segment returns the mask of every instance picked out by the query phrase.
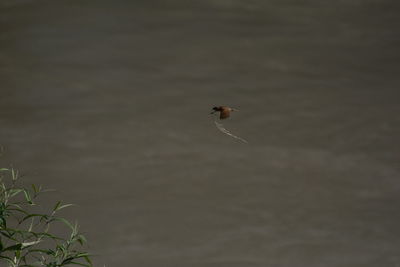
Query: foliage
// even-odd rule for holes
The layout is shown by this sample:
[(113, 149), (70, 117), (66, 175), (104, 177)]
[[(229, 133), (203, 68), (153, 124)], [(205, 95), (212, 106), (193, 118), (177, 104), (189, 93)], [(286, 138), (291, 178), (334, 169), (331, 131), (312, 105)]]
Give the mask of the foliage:
[[(72, 205), (57, 202), (49, 212), (41, 212), (39, 208), (44, 208), (36, 202), (38, 197), (45, 191), (40, 187), (33, 185), (29, 188), (19, 186), (19, 181), (18, 172), (13, 169), (0, 168), (0, 265), (4, 266), (1, 262), (6, 262), (9, 267), (37, 267), (41, 266), (52, 267), (68, 266), (72, 265), (87, 266), (92, 266), (88, 253), (79, 250), (86, 241), (85, 237), (79, 232), (77, 224), (73, 224), (64, 218), (58, 216), (57, 212)], [(63, 234), (67, 229), (69, 234), (62, 236), (62, 234), (54, 234), (50, 229), (62, 230)]]

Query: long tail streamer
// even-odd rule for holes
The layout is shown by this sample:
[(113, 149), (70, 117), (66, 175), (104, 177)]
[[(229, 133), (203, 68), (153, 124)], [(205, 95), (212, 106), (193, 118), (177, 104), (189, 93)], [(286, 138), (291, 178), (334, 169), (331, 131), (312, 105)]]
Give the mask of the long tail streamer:
[(244, 139), (235, 135), (230, 132), (220, 123), (218, 123), (215, 119), (214, 122), (218, 130), (219, 130), (223, 133), (228, 135), (245, 143), (247, 143), (249, 142)]

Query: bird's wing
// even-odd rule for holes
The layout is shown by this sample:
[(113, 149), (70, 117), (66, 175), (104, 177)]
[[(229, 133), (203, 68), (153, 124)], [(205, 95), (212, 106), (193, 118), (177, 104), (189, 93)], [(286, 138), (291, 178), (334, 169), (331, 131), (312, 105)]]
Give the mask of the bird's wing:
[(240, 137), (235, 135), (230, 132), (225, 128), (224, 127), (223, 125), (214, 120), (214, 122), (217, 128), (218, 129), (223, 133), (228, 135), (245, 143), (249, 143), (246, 140)]

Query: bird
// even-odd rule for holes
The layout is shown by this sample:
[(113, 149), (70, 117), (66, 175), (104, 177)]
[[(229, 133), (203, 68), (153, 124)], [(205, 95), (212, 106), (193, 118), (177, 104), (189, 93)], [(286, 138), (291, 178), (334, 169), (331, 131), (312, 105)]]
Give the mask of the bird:
[(226, 106), (216, 106), (218, 107), (213, 107), (212, 112), (209, 114), (213, 114), (217, 112), (220, 112), (220, 117), (219, 117), (222, 121), (222, 119), (226, 119), (230, 116), (231, 112), (236, 111), (237, 111), (236, 109)]
[[(215, 114), (216, 112), (220, 112), (220, 117), (219, 115), (220, 120), (226, 119), (230, 117), (231, 112), (236, 111), (238, 110), (227, 106), (215, 106), (217, 107), (213, 107), (212, 110), (211, 114)], [(220, 123), (219, 124), (215, 118), (214, 121), (214, 122), (218, 130), (219, 130), (223, 133), (236, 139), (240, 140), (245, 143), (249, 143), (246, 140), (240, 137), (233, 134), (229, 131)]]

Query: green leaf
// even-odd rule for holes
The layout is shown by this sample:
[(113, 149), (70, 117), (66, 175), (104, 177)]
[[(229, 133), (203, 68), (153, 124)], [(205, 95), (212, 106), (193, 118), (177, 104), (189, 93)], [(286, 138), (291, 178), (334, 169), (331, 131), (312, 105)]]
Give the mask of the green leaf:
[(58, 201), (53, 209), (53, 211), (56, 211), (61, 204), (61, 201)]
[(18, 258), (20, 258), (21, 252), (21, 250), (15, 250), (14, 254), (15, 252), (15, 257)]
[(8, 192), (10, 192), (10, 197), (13, 197), (24, 190), (20, 189), (12, 189)]
[(55, 253), (53, 250), (49, 249), (45, 250), (47, 249), (30, 249), (29, 252), (38, 252), (43, 253), (49, 255), (53, 255), (54, 257)]
[(18, 170), (16, 173), (13, 168), (12, 170), (11, 168), (12, 180), (15, 181), (18, 179)]
[(84, 256), (84, 258), (86, 261), (87, 262), (90, 264), (91, 267), (93, 264), (89, 257), (89, 255), (86, 256)]
[[(19, 212), (25, 215), (29, 215), (30, 214), (22, 209), (16, 208), (9, 208), (8, 211), (12, 211)], [(17, 214), (13, 213), (14, 216), (17, 216), (15, 215)]]
[(0, 217), (0, 229), (8, 227), (7, 226), (6, 219), (2, 217)]
[(85, 237), (86, 236), (80, 235), (78, 235), (77, 237), (77, 241), (81, 244), (79, 245), (84, 245), (82, 244), (87, 243), (87, 241)]
[(63, 261), (61, 264), (62, 265), (66, 265), (70, 263), (71, 263), (72, 260), (74, 260), (74, 257), (70, 257), (64, 260)]
[(29, 193), (26, 189), (23, 189), (23, 190), (25, 197), (25, 198), (29, 204), (33, 204), (32, 199)]
[(22, 247), (21, 248), (23, 249), (37, 244), (41, 242), (43, 240), (35, 240), (37, 241), (27, 242), (22, 243)]
[(53, 220), (62, 222), (63, 223), (67, 226), (73, 231), (75, 230), (75, 227), (67, 220), (63, 218), (59, 217), (55, 217)]
[(81, 253), (79, 253), (75, 255), (75, 258), (81, 258), (89, 256), (89, 253), (85, 252)]
[(19, 222), (21, 223), (25, 221), (30, 218), (35, 217), (40, 217), (44, 219), (47, 219), (48, 217), (48, 215), (38, 214), (30, 214), (26, 216)]
[(0, 231), (0, 234), (10, 239), (15, 240), (12, 236), (13, 235), (9, 233), (4, 231)]
[(7, 206), (14, 207), (15, 207), (21, 210), (22, 210), (22, 208), (19, 204), (15, 203), (12, 203)]
[(48, 233), (42, 232), (35, 232), (37, 233), (32, 232), (31, 234), (37, 238), (40, 237), (46, 237), (50, 238), (54, 240), (66, 240), (63, 238), (52, 235)]
[(74, 206), (74, 204), (65, 204), (61, 206), (57, 209), (57, 211), (63, 209), (67, 207)]
[(35, 184), (33, 184), (31, 185), (34, 192), (36, 195), (38, 192), (38, 190)]
[(22, 245), (20, 242), (19, 244), (13, 245), (8, 247), (3, 250), (4, 251), (17, 251), (21, 250), (22, 246)]
[(61, 205), (61, 201), (58, 201), (53, 209), (53, 212), (55, 212), (67, 207), (72, 206), (74, 205), (72, 204), (67, 204)]
[(14, 266), (14, 260), (13, 262), (12, 258), (0, 255), (0, 258), (4, 259), (10, 263), (10, 266)]

